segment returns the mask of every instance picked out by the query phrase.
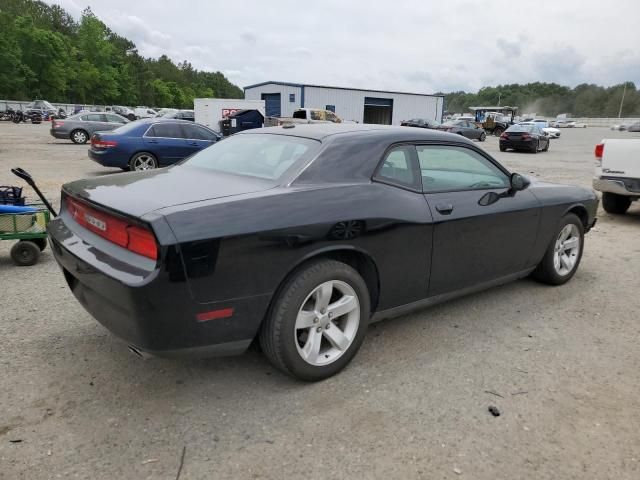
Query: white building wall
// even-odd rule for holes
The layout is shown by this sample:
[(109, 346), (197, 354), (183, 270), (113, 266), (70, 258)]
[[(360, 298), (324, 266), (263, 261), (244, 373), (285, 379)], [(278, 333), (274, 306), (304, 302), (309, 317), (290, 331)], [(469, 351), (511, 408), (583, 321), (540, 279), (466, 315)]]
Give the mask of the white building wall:
[[(263, 93), (281, 93), (281, 117), (291, 117), (295, 109), (299, 107), (325, 109), (327, 105), (334, 105), (338, 116), (345, 120), (351, 120), (362, 123), (364, 116), (364, 101), (365, 97), (393, 99), (392, 125), (399, 125), (402, 121), (417, 117), (430, 119), (441, 120), (443, 101), (442, 97), (414, 94), (394, 93), (375, 91), (368, 91), (309, 86), (302, 87), (272, 83), (245, 89), (245, 99), (260, 100)], [(295, 94), (295, 102), (289, 102), (289, 97), (291, 93)], [(304, 95), (304, 105), (301, 103)]]
[[(261, 100), (261, 95), (264, 93), (281, 93), (281, 117), (291, 117), (294, 111), (301, 106), (301, 87), (275, 84), (268, 84), (266, 85), (260, 86), (245, 90), (245, 99), (250, 100)], [(290, 94), (295, 94), (295, 102), (289, 102)]]
[(393, 99), (392, 125), (399, 125), (402, 121), (417, 117), (441, 120), (442, 106), (442, 97), (384, 92), (336, 89), (320, 87), (312, 87), (306, 86), (304, 94), (305, 108), (316, 108), (325, 109), (327, 105), (335, 105), (337, 115), (344, 120), (354, 120), (362, 123), (364, 116), (364, 101), (365, 97)]

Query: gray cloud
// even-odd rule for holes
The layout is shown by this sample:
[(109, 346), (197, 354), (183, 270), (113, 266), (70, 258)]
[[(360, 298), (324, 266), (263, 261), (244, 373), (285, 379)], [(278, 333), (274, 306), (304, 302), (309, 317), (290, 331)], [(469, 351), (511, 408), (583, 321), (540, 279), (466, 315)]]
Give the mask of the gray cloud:
[[(554, 81), (571, 85), (587, 82), (607, 85), (640, 78), (638, 53), (633, 47), (637, 39), (637, 20), (640, 16), (640, 1), (619, 0), (614, 7), (606, 9), (596, 0), (564, 0), (537, 5), (545, 14), (529, 16), (524, 23), (520, 8), (489, 9), (481, 2), (469, 0), (451, 0), (447, 3), (406, 0), (390, 5), (386, 2), (328, 0), (301, 4), (298, 0), (258, 1), (195, 0), (159, 4), (150, 0), (49, 0), (60, 4), (77, 17), (86, 4), (116, 32), (133, 40), (143, 56), (158, 56), (164, 53), (176, 61), (187, 59), (197, 68), (223, 71), (240, 86), (272, 79), (368, 88), (428, 92), (432, 91), (475, 90), (485, 85), (537, 81)], [(598, 25), (598, 35), (586, 34), (584, 25)]]

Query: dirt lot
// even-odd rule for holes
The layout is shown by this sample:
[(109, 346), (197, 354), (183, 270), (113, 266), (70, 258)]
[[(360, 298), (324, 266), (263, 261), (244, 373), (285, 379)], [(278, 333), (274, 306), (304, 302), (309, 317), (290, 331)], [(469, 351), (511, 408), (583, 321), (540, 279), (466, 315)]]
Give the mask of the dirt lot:
[[(597, 228), (588, 234), (582, 265), (571, 283), (556, 289), (525, 280), (372, 326), (361, 350), (350, 367), (336, 377), (317, 384), (299, 383), (275, 371), (257, 351), (239, 357), (201, 361), (139, 360), (83, 310), (68, 290), (48, 249), (37, 266), (14, 268), (9, 258), (9, 241), (0, 244), (0, 479), (86, 478), (95, 479), (136, 478), (175, 479), (184, 447), (186, 451), (181, 478), (299, 478), (640, 479), (640, 319), (638, 312), (640, 252), (640, 205), (634, 203), (628, 215), (616, 217), (600, 212)], [(50, 197), (57, 200), (61, 183), (82, 177), (111, 174), (86, 158), (87, 147), (51, 139), (47, 125), (17, 125), (2, 123), (0, 127), (0, 185), (21, 183), (9, 173), (9, 167), (20, 166), (30, 171)], [(498, 153), (496, 137), (480, 144), (515, 172), (589, 186), (593, 169), (593, 145), (603, 137), (629, 137), (634, 134), (593, 128), (563, 131), (561, 139), (552, 141), (550, 152), (537, 154)], [(495, 418), (486, 411), (493, 404), (503, 413)]]

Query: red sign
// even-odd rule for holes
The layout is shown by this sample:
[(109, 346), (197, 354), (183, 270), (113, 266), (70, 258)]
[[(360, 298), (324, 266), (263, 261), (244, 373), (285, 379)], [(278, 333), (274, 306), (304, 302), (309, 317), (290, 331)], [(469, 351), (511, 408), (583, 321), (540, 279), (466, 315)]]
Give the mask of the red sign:
[(222, 115), (223, 117), (227, 117), (241, 110), (243, 110), (239, 108), (226, 108), (222, 109)]

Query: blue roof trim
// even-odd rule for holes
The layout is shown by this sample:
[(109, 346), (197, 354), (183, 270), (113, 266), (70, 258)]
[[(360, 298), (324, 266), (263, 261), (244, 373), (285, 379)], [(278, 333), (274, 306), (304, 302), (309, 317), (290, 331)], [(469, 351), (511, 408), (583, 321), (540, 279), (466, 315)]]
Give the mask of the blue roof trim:
[(268, 85), (276, 85), (303, 88), (307, 87), (332, 89), (339, 90), (346, 90), (392, 94), (424, 96), (440, 98), (444, 98), (444, 95), (440, 95), (419, 93), (380, 90), (356, 88), (340, 87), (324, 85), (304, 84), (276, 81), (268, 81), (246, 86), (242, 89), (246, 92), (247, 89), (255, 88)]

